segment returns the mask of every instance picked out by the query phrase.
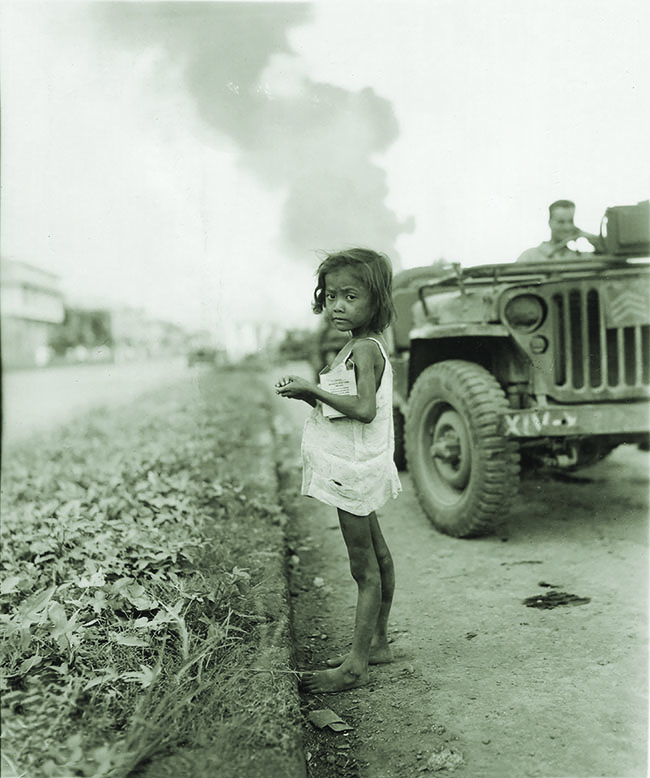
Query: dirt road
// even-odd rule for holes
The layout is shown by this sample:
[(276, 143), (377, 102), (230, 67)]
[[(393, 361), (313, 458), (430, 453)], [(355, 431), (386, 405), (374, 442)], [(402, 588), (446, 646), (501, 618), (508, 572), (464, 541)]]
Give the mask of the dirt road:
[(131, 401), (146, 391), (187, 377), (191, 379), (201, 367), (190, 370), (182, 357), (172, 357), (127, 363), (88, 364), (4, 372), (3, 377), (3, 441), (9, 443), (24, 439), (37, 432), (55, 427), (84, 412), (100, 406), (112, 406)]
[[(332, 708), (352, 729), (337, 733), (304, 724), (310, 778), (357, 775), (363, 778), (398, 778), (438, 772), (460, 778), (606, 778), (640, 778), (647, 775), (648, 454), (622, 446), (606, 461), (565, 481), (542, 476), (527, 478), (513, 507), (491, 538), (459, 541), (436, 532), (420, 509), (407, 474), (402, 473), (403, 494), (380, 513), (380, 521), (396, 562), (397, 586), (391, 621), (395, 663), (371, 668), (370, 686), (336, 695), (303, 696), (303, 711)], [(325, 658), (346, 650), (352, 631), (355, 595), (334, 510), (299, 496), (299, 437), (307, 405), (275, 397), (286, 508), (292, 518), (292, 581), (297, 658), (300, 667), (322, 667)], [(544, 609), (525, 606), (524, 600), (552, 592), (577, 596), (579, 604)]]

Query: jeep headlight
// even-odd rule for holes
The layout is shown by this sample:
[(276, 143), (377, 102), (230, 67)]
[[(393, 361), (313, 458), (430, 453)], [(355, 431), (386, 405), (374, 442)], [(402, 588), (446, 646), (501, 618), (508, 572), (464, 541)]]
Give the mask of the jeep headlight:
[(504, 312), (505, 317), (509, 325), (513, 328), (530, 332), (540, 326), (544, 319), (546, 313), (546, 309), (543, 300), (536, 296), (531, 294), (525, 294), (513, 298), (506, 304)]

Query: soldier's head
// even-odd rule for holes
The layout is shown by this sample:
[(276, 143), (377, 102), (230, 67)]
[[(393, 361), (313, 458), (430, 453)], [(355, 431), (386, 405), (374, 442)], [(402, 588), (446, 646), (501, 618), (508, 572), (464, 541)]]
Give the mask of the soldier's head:
[(551, 241), (557, 243), (565, 240), (576, 233), (576, 228), (574, 223), (575, 203), (569, 200), (557, 200), (549, 205), (549, 225), (551, 232)]

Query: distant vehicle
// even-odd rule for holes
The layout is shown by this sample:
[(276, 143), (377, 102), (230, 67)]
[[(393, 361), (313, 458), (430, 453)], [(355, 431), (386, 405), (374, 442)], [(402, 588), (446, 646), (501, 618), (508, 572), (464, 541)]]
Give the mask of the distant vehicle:
[(334, 358), (350, 339), (350, 334), (347, 332), (342, 332), (336, 329), (329, 321), (324, 314), (318, 329), (315, 334), (311, 351), (311, 365), (314, 372), (314, 377), (317, 382), (320, 380), (320, 372), (325, 366), (330, 365)]
[(424, 511), (438, 530), (459, 538), (489, 533), (495, 520), (506, 515), (509, 503), (517, 491), (521, 467), (549, 466), (574, 470), (593, 464), (624, 442), (647, 448), (650, 431), (650, 201), (633, 206), (618, 206), (607, 210), (600, 231), (608, 254), (590, 254), (570, 262), (515, 263), (461, 268), (443, 278), (428, 279), (426, 270), (393, 289), (398, 318), (392, 330), (396, 443), (396, 461), (407, 466)]
[(198, 346), (191, 349), (188, 354), (188, 366), (192, 367), (193, 365), (203, 363), (216, 365), (219, 361), (221, 353), (220, 350), (214, 347), (206, 346)]

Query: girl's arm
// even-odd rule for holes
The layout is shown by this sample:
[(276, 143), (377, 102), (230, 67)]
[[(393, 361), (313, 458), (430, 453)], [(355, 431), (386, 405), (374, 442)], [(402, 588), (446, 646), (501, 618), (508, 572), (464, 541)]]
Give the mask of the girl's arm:
[(352, 396), (336, 395), (325, 391), (315, 385), (296, 376), (287, 376), (275, 385), (277, 393), (283, 396), (314, 401), (318, 400), (334, 408), (348, 417), (369, 424), (376, 416), (376, 394), (378, 382), (377, 373), (381, 376), (383, 366), (383, 358), (377, 346), (373, 341), (363, 340), (355, 344), (354, 353), (357, 387), (357, 394)]

